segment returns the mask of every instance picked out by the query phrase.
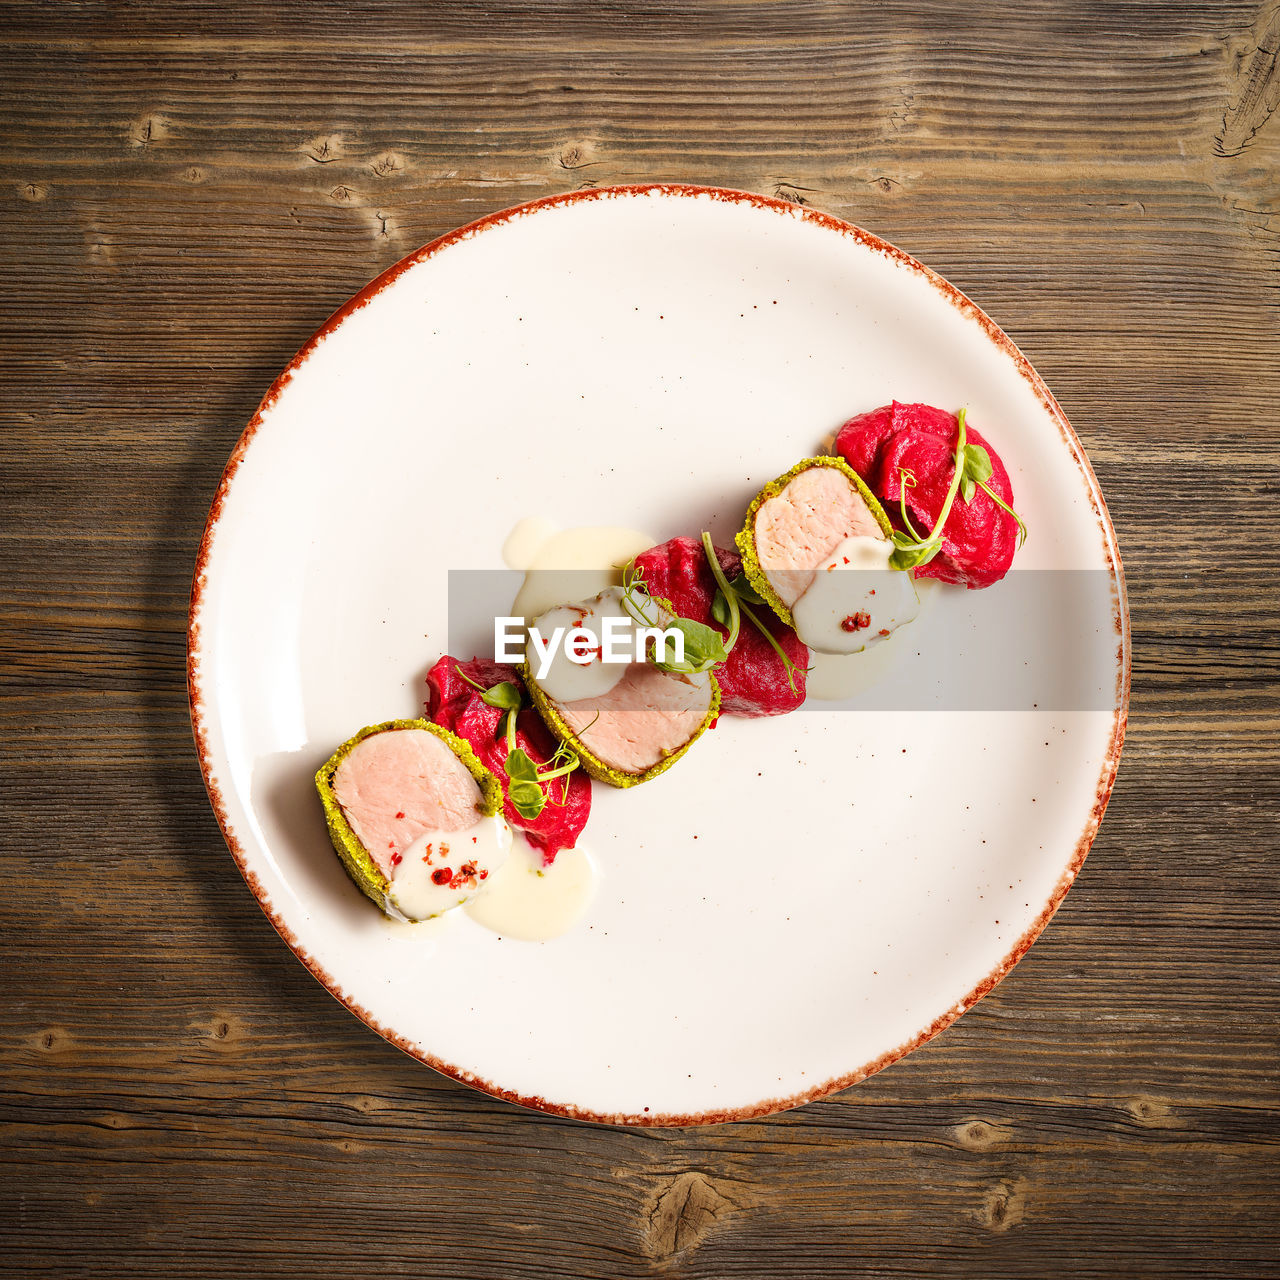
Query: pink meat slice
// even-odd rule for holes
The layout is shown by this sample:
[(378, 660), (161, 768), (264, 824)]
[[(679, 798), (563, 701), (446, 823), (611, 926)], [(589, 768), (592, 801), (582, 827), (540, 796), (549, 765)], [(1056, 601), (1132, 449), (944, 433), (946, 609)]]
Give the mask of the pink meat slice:
[(842, 540), (854, 536), (885, 537), (882, 530), (857, 489), (841, 471), (832, 466), (812, 466), (801, 472), (778, 494), (761, 505), (755, 519), (756, 552), (761, 565), (782, 601), (790, 608), (812, 582), (816, 570)]
[(384, 875), (391, 876), (394, 855), (402, 852), (419, 836), (428, 831), (464, 831), (479, 822), (482, 793), (474, 778), (445, 742), (423, 729), (395, 729), (373, 734), (356, 745), (335, 771), (333, 785), (336, 798), (351, 828)]
[(704, 676), (687, 679), (662, 671), (646, 662), (630, 663), (618, 684), (602, 697), (577, 700), (559, 705), (559, 710), (573, 732), (593, 754), (613, 768), (628, 773), (640, 773), (659, 763), (663, 758), (686, 744), (695, 735), (710, 706), (710, 687)]
[[(428, 714), (435, 723), (467, 740), (479, 759), (507, 787), (504, 815), (508, 824), (523, 831), (528, 842), (542, 852), (544, 866), (551, 865), (560, 849), (573, 848), (586, 823), (591, 808), (591, 778), (580, 768), (552, 784), (551, 799), (536, 818), (524, 817), (511, 800), (505, 767), (509, 751), (505, 730), (507, 712), (483, 702), (482, 692), (507, 681), (524, 695), (524, 682), (515, 668), (476, 657), (464, 661), (445, 654), (428, 673)], [(516, 745), (541, 769), (549, 765), (559, 744), (535, 710), (527, 706), (519, 712), (516, 723)]]

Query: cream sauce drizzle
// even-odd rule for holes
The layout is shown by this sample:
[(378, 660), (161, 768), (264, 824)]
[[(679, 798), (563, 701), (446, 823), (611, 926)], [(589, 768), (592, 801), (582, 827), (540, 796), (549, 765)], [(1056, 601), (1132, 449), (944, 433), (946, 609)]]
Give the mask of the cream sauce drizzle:
[[(428, 920), (460, 905), (485, 888), (488, 880), (507, 861), (512, 845), (512, 830), (499, 814), (483, 818), (473, 826), (464, 830), (423, 832), (404, 850), (401, 861), (394, 867), (385, 897), (384, 910), (394, 918), (411, 922)], [(446, 871), (451, 874), (444, 884), (437, 884), (432, 876)], [(474, 867), (474, 872), (464, 873), (464, 867)]]
[[(816, 701), (843, 701), (873, 686), (885, 677), (910, 642), (910, 629), (898, 629), (880, 642), (854, 654), (829, 654), (811, 651), (809, 671), (806, 682), (806, 698)], [(916, 579), (913, 584), (920, 602), (920, 612), (927, 610), (941, 584), (934, 579)]]
[[(532, 638), (526, 646), (526, 658), (532, 674), (548, 697), (560, 703), (605, 696), (620, 682), (628, 666), (622, 662), (603, 662), (602, 657), (605, 618), (616, 618), (631, 622), (630, 616), (622, 606), (622, 588), (612, 586), (593, 599), (559, 606), (536, 618), (537, 634), (544, 645), (553, 644), (557, 630), (563, 630), (566, 636), (576, 628), (588, 634), (598, 652), (584, 663), (575, 662), (569, 655), (567, 644), (563, 638), (545, 658), (538, 652)], [(648, 601), (646, 595), (640, 606)]]
[(548, 518), (540, 516), (523, 518), (509, 532), (504, 542), (501, 555), (508, 568), (524, 572), (531, 568), (539, 551), (559, 530), (559, 526)]
[(582, 919), (595, 894), (599, 875), (596, 864), (582, 847), (559, 851), (553, 864), (544, 868), (542, 855), (518, 835), (510, 858), (463, 910), (471, 920), (501, 936), (523, 941), (546, 941), (568, 932)]
[(521, 616), (529, 622), (551, 609), (571, 601), (588, 599), (621, 582), (621, 569), (637, 554), (655, 545), (656, 540), (644, 532), (621, 526), (594, 526), (556, 530), (549, 521), (536, 517), (523, 520), (513, 529), (504, 546), (504, 560), (510, 568), (521, 570), (526, 575), (512, 605), (512, 616)]
[[(855, 534), (841, 541), (817, 568), (814, 579), (791, 608), (795, 629), (799, 638), (815, 652), (831, 654), (853, 654), (880, 643), (897, 628), (913, 620), (919, 611), (919, 601), (910, 574), (888, 568), (894, 545), (886, 539)], [(844, 630), (843, 621), (857, 619), (856, 629)]]
[[(560, 851), (551, 867), (543, 867), (542, 853), (532, 848), (519, 832), (514, 832), (506, 861), (496, 868), (463, 907), (410, 926), (394, 918), (386, 922), (394, 930), (411, 929), (415, 937), (434, 936), (460, 915), (509, 939), (544, 942), (567, 932), (582, 919), (595, 893), (601, 875), (594, 861), (582, 847)], [(505, 538), (502, 555), (507, 566), (526, 575), (510, 612), (530, 620), (569, 601), (592, 596), (621, 583), (621, 569), (637, 554), (655, 545), (656, 540), (644, 532), (620, 526), (598, 526), (564, 529), (544, 517), (523, 518)]]

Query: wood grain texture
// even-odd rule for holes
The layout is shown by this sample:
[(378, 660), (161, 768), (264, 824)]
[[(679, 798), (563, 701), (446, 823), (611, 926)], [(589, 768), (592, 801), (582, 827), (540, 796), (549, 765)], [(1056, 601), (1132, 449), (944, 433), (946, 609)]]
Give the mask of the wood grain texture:
[[(1280, 904), (1280, 121), (1280, 3), (1030, 0), (1022, 4), (690, 3), (284, 3), (214, 6), (190, 3), (6, 3), (0, 57), (0, 448), (0, 803), (2, 810), (0, 1272), (17, 1276), (411, 1275), (480, 1277), (1235, 1276), (1280, 1274), (1277, 908)], [(221, 466), (272, 377), (326, 315), (382, 268), (435, 235), (492, 210), (568, 187), (679, 179), (776, 193), (857, 221), (915, 254), (975, 298), (1031, 356), (1083, 438), (1106, 493), (1126, 562), (1134, 627), (1134, 698), (1123, 768), (1100, 839), (1058, 918), (1008, 980), (939, 1039), (854, 1090), (774, 1119), (702, 1131), (618, 1132), (521, 1112), (419, 1068), (342, 1012), (281, 944), (236, 875), (209, 810), (191, 747), (183, 678), (185, 612), (195, 548)]]

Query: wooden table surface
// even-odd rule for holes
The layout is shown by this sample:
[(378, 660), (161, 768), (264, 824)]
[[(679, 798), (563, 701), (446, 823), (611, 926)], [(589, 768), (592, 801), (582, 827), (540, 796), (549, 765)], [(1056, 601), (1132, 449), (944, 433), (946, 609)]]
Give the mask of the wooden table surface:
[[(1280, 1275), (1277, 934), (1280, 725), (1280, 177), (1280, 4), (1146, 0), (972, 4), (498, 0), (494, 3), (44, 3), (4, 3), (0, 78), (3, 674), (2, 771), (0, 1271), (17, 1276), (793, 1276)], [(944, 274), (1005, 326), (1053, 388), (1089, 451), (1109, 503), (1127, 568), (1135, 646), (1129, 738), (1110, 812), (1080, 880), (1046, 933), (1006, 982), (939, 1038), (860, 1087), (779, 1117), (716, 1129), (616, 1131), (518, 1111), (421, 1068), (342, 1011), (278, 939), (236, 872), (208, 806), (192, 747), (184, 682), (185, 615), (195, 550), (222, 464), (271, 379), (327, 314), (381, 269), (438, 234), (490, 211), (565, 188), (651, 180), (693, 181), (781, 194), (867, 226)]]

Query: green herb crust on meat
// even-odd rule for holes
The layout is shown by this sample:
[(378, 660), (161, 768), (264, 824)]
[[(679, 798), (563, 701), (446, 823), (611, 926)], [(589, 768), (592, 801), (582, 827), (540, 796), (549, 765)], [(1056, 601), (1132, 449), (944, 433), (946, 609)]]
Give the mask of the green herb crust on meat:
[(682, 745), (642, 772), (630, 773), (611, 766), (594, 754), (570, 728), (556, 705), (541, 689), (526, 663), (521, 665), (520, 671), (535, 707), (553, 733), (577, 754), (584, 769), (595, 779), (618, 788), (628, 788), (650, 780), (665, 771), (678, 761), (715, 721), (719, 713), (720, 699), (719, 685), (713, 676), (707, 675), (711, 697), (708, 710), (697, 730)]
[(351, 828), (335, 795), (333, 781), (337, 769), (356, 746), (366, 738), (385, 731), (421, 729), (429, 732), (444, 742), (467, 769), (480, 787), (483, 799), (478, 811), (484, 816), (492, 816), (502, 811), (503, 794), (500, 782), (481, 762), (465, 740), (429, 720), (415, 719), (388, 721), (366, 727), (342, 744), (316, 773), (315, 782), (323, 807), (332, 844), (352, 879), (361, 890), (380, 907), (384, 908), (389, 882)]
[(776, 592), (760, 562), (756, 548), (755, 525), (760, 508), (768, 501), (782, 493), (790, 482), (803, 472), (814, 467), (828, 467), (836, 469), (853, 484), (887, 539), (892, 537), (892, 525), (881, 505), (858, 474), (840, 457), (819, 456), (804, 459), (761, 489), (748, 507), (743, 527), (734, 538), (741, 555), (743, 571), (756, 591), (788, 626), (794, 626), (791, 612)]

